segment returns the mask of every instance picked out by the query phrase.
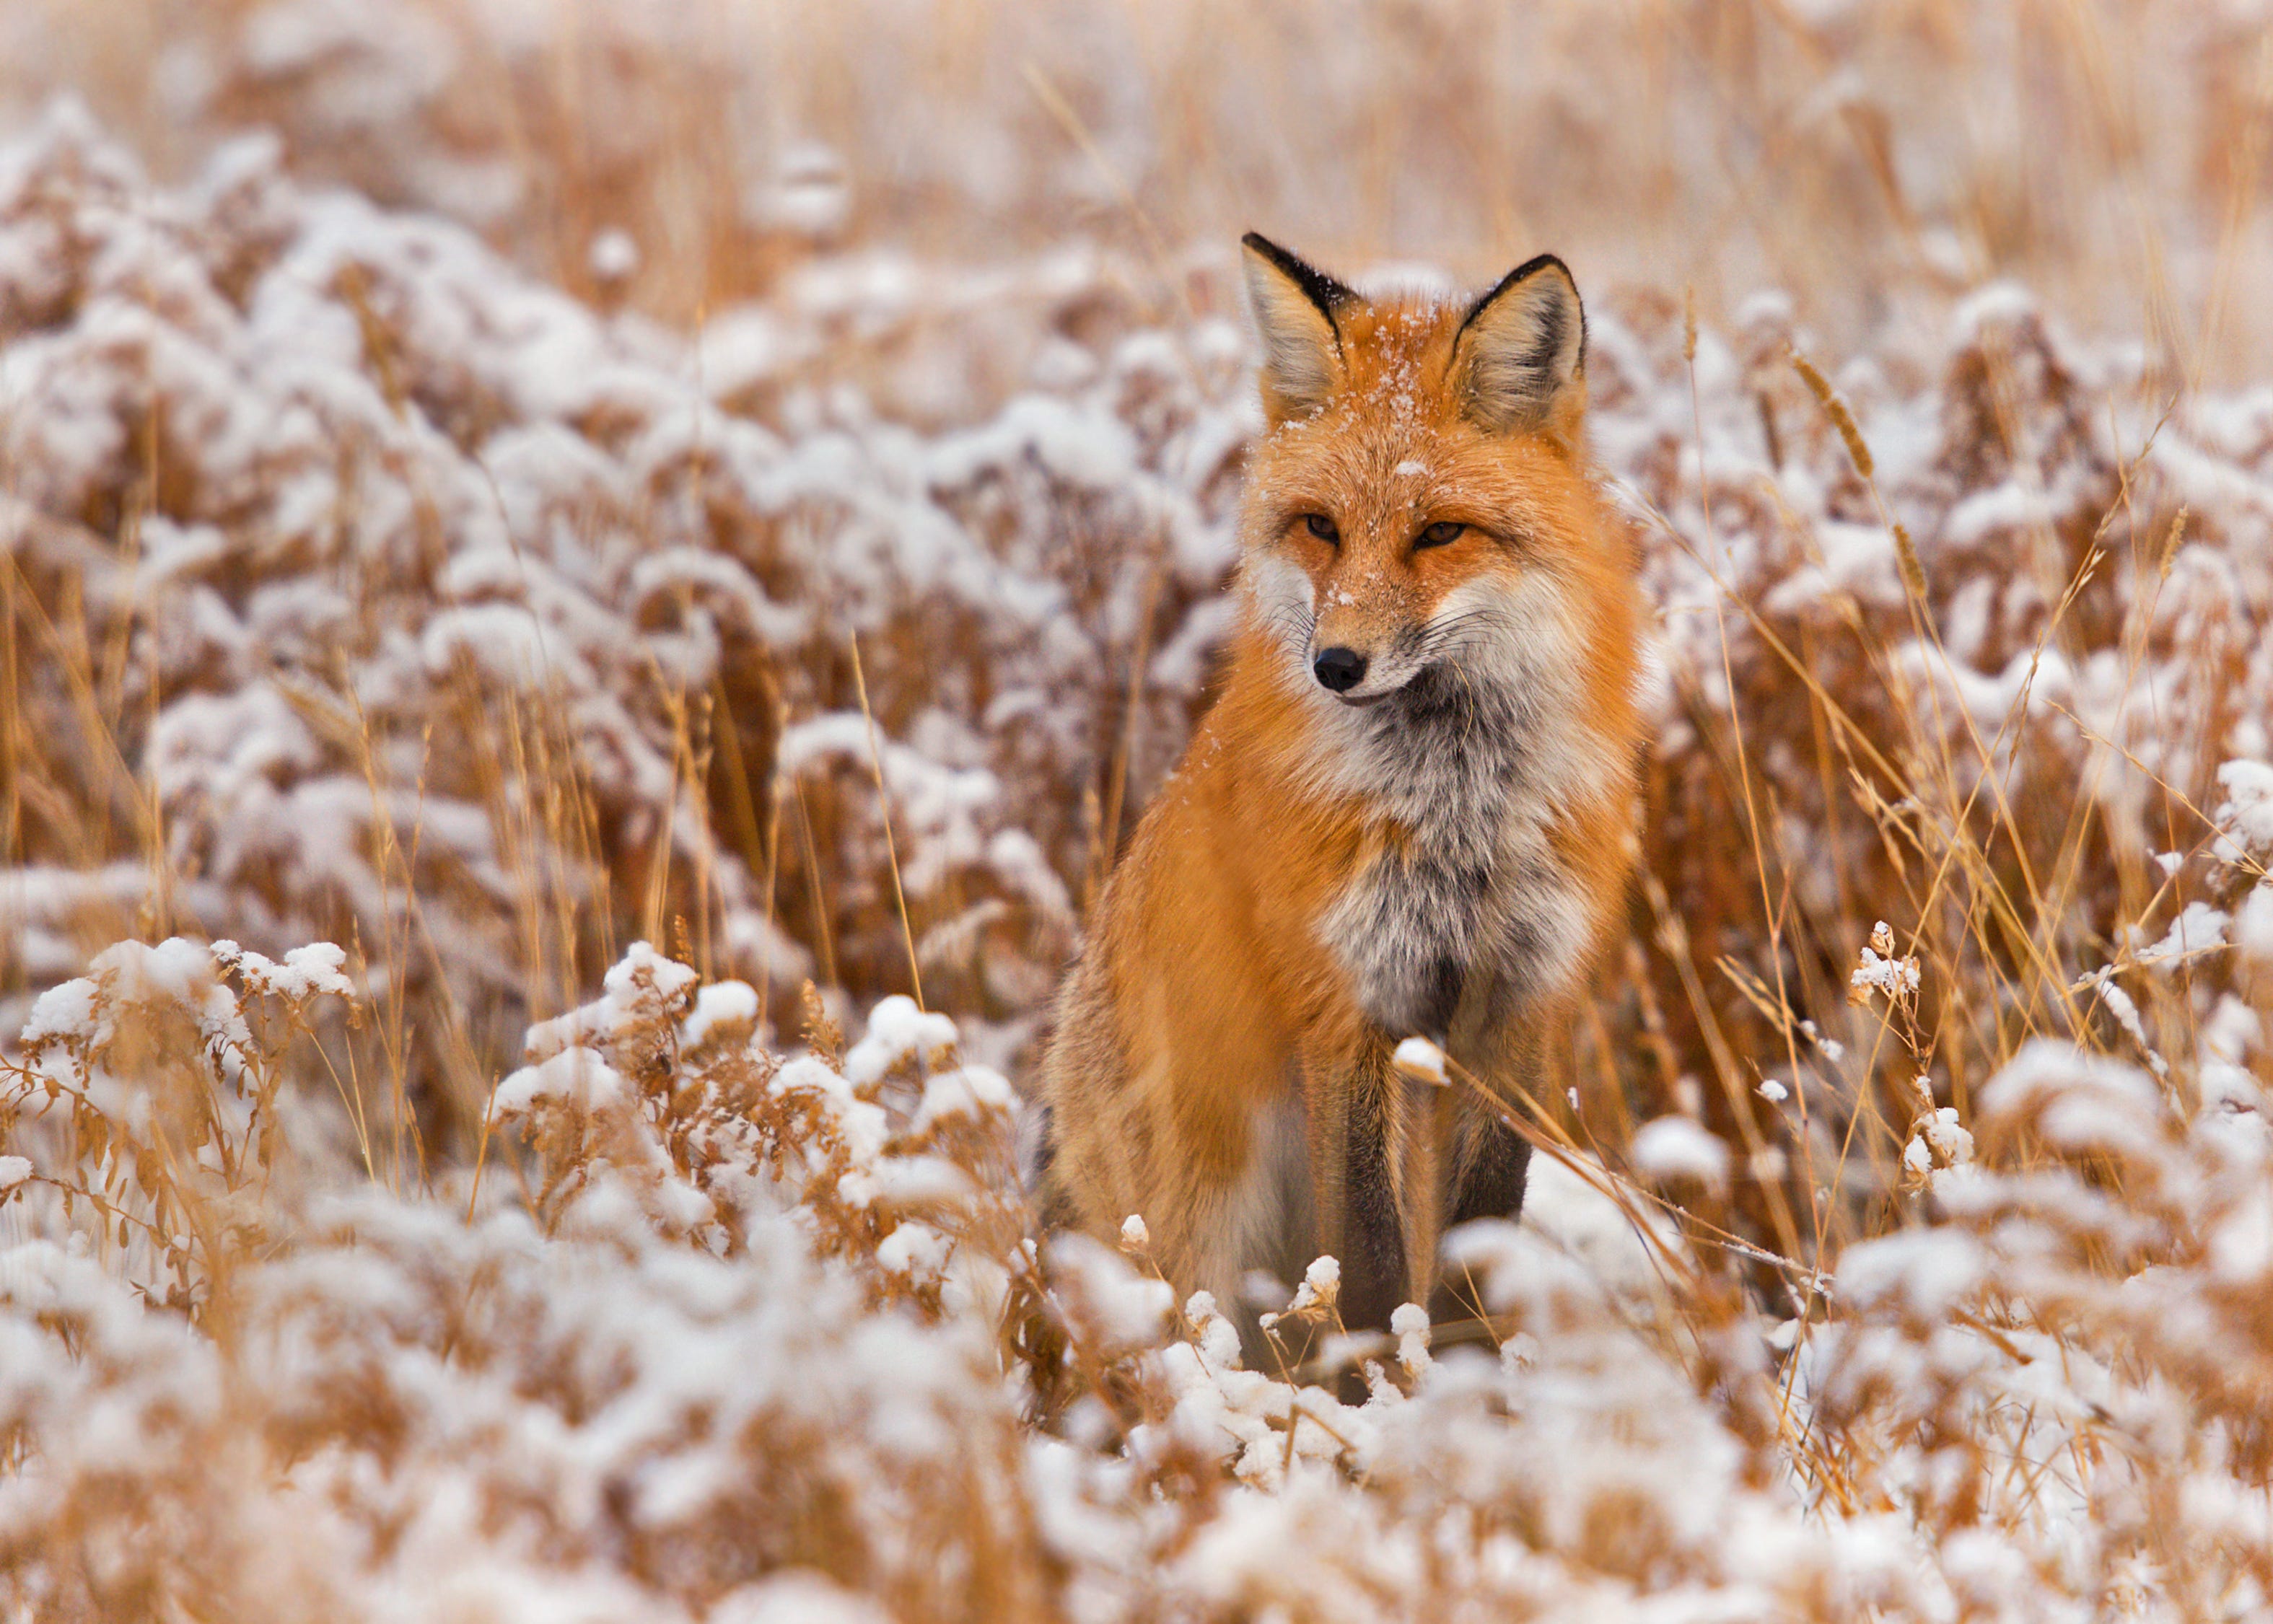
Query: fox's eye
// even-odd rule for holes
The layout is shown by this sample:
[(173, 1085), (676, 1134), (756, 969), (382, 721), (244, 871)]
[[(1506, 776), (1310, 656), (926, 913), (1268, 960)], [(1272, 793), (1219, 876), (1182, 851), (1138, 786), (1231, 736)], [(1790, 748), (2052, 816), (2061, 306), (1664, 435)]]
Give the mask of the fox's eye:
[(1312, 513), (1305, 516), (1304, 522), (1310, 534), (1327, 543), (1338, 545), (1339, 538), (1338, 528), (1331, 519), (1322, 514)]
[(1415, 544), (1417, 548), (1427, 548), (1445, 545), (1457, 539), (1468, 528), (1462, 523), (1446, 520), (1435, 522), (1428, 526), (1420, 533)]

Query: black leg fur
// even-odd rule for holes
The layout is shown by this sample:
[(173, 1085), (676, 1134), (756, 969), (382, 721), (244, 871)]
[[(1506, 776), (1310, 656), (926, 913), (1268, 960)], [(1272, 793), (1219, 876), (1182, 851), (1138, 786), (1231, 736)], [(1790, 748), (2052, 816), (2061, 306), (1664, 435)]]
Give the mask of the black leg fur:
[(1024, 1171), (1025, 1187), (1033, 1207), (1039, 1235), (1046, 1236), (1077, 1226), (1077, 1216), (1069, 1195), (1055, 1175), (1058, 1149), (1055, 1139), (1054, 1112), (1046, 1102), (1039, 1108), (1028, 1163)]
[(1394, 1095), (1389, 1076), (1371, 1074), (1355, 1080), (1350, 1094), (1350, 1119), (1347, 1141), (1346, 1227), (1340, 1302), (1343, 1321), (1350, 1329), (1386, 1328), (1392, 1313), (1408, 1296), (1403, 1241), (1388, 1159)]
[(1520, 1215), (1532, 1148), (1526, 1140), (1504, 1124), (1494, 1120), (1478, 1130), (1476, 1147), (1462, 1170), (1450, 1221), (1452, 1225), (1486, 1217), (1514, 1218)]
[[(1483, 1218), (1514, 1219), (1520, 1214), (1532, 1147), (1519, 1134), (1498, 1121), (1489, 1121), (1479, 1126), (1458, 1175), (1446, 1227)], [(1432, 1318), (1449, 1333), (1462, 1321), (1472, 1321), (1467, 1329), (1474, 1333), (1488, 1317), (1486, 1306), (1478, 1296), (1474, 1281), (1459, 1274), (1447, 1274), (1441, 1278), (1431, 1307)]]

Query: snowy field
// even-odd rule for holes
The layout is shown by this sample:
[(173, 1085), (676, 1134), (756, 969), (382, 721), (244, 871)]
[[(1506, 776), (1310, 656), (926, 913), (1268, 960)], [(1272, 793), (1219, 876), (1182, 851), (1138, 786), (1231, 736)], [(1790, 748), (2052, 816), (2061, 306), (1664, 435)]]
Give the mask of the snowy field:
[[(297, 0), (198, 6), (0, 6), (0, 1620), (620, 1621), (2244, 1620), (2273, 1612), (2273, 19), (2249, 6), (1569, 4), (1159, 8)], [(1233, 244), (1252, 225), (1354, 274), (1437, 266), (1470, 283), (1555, 247), (1588, 297), (1593, 450), (1633, 526), (1659, 622), (1643, 873), (1560, 1096), (1529, 1102), (1531, 1213), (1451, 1239), (1495, 1311), (1490, 1343), (1438, 1347), (1415, 1313), (1372, 1346), (1369, 1399), (1239, 1352), (1226, 1309), (1159, 1280), (1144, 1236), (1035, 1243), (1017, 1179), (1018, 1086), (1088, 902), (1210, 693), (1243, 450), (1260, 427)], [(1332, 1261), (1257, 1291), (1304, 1325), (1337, 1327)]]

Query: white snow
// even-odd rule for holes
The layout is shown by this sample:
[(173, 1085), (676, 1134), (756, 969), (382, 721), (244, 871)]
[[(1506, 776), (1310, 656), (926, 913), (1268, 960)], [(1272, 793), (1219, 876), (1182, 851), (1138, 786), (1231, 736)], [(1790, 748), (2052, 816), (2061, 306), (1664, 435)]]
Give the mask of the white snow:
[(1726, 1183), (1730, 1162), (1727, 1144), (1691, 1118), (1665, 1115), (1643, 1125), (1634, 1134), (1632, 1153), (1635, 1167), (1647, 1177), (1662, 1181), (1692, 1180), (1716, 1190)]
[(2233, 926), (2235, 942), (2246, 954), (2262, 964), (2273, 967), (2273, 880), (2262, 880), (2251, 890)]
[(746, 1029), (755, 1025), (761, 1004), (756, 990), (745, 982), (730, 980), (702, 984), (697, 994), (695, 1003), (682, 1029), (682, 1042), (690, 1048), (700, 1047), (717, 1030)]
[(1443, 1086), (1447, 1085), (1446, 1057), (1437, 1045), (1424, 1037), (1408, 1037), (1400, 1041), (1392, 1053), (1392, 1065), (1399, 1074), (1411, 1079)]

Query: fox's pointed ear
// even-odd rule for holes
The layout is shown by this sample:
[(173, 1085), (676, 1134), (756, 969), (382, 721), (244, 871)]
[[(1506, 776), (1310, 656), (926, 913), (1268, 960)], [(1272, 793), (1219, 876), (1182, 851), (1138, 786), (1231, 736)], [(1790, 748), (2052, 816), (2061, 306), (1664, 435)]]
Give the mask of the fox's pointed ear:
[(1542, 430), (1564, 440), (1573, 440), (1584, 404), (1585, 322), (1580, 299), (1567, 267), (1554, 255), (1541, 255), (1518, 268), (1475, 302), (1467, 313), (1454, 341), (1452, 378), (1469, 415), (1489, 430)]
[(1322, 408), (1343, 380), (1343, 360), (1337, 312), (1358, 298), (1351, 289), (1257, 233), (1243, 236), (1245, 280), (1255, 321), (1264, 348), (1262, 386), (1266, 415), (1272, 424)]

